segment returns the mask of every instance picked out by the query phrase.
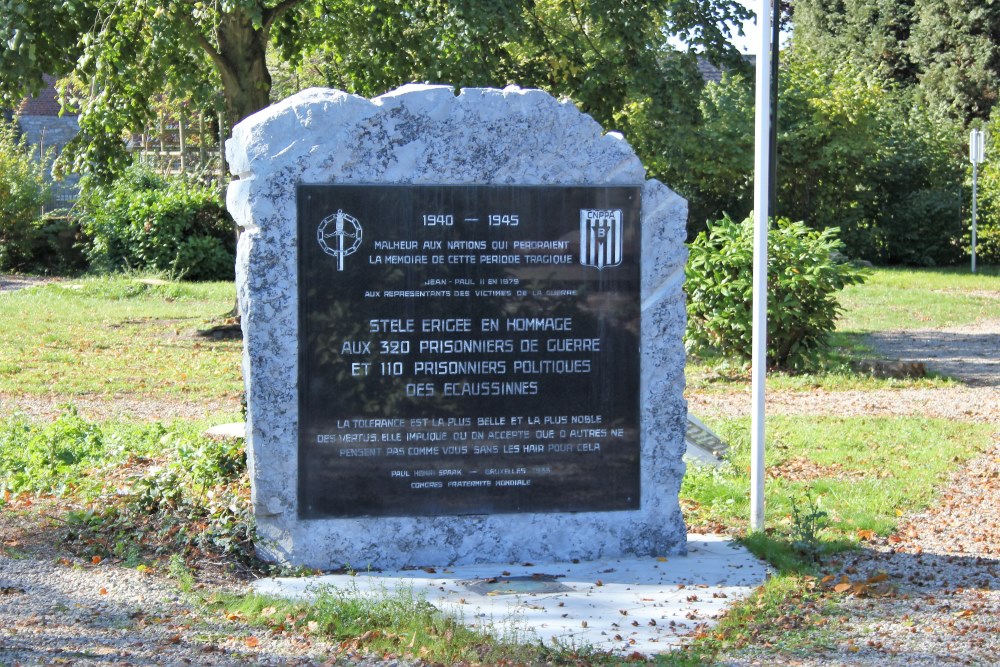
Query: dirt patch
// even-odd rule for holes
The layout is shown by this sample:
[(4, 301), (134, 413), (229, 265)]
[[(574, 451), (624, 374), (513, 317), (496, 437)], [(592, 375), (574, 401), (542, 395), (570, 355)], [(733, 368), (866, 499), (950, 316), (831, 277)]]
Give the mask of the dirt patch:
[(67, 404), (72, 404), (83, 418), (97, 421), (110, 420), (124, 420), (148, 422), (168, 422), (178, 420), (196, 420), (217, 418), (221, 421), (231, 420), (232, 416), (241, 412), (240, 398), (223, 398), (206, 401), (194, 401), (187, 399), (152, 398), (140, 395), (95, 396), (37, 395), (19, 395), (0, 393), (0, 418), (20, 413), (33, 418), (54, 419), (65, 412)]
[[(808, 482), (820, 479), (855, 480), (869, 479), (874, 476), (871, 472), (850, 469), (836, 463), (828, 465), (823, 465), (804, 458), (794, 458), (779, 464), (770, 466), (766, 470), (767, 478), (779, 478), (799, 482)], [(889, 471), (882, 471), (876, 476), (883, 477), (890, 475)]]
[(0, 293), (16, 291), (17, 290), (49, 283), (59, 281), (60, 278), (17, 275), (0, 275)]

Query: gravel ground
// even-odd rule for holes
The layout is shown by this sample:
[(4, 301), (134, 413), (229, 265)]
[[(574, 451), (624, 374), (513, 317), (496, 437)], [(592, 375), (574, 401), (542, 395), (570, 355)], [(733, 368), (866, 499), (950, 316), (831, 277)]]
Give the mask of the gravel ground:
[[(159, 573), (143, 572), (110, 561), (94, 562), (70, 556), (59, 548), (61, 526), (56, 521), (43, 519), (56, 509), (45, 499), (40, 507), (13, 502), (0, 513), (0, 665), (42, 665), (65, 664), (93, 666), (118, 665), (303, 665), (336, 664), (391, 665), (399, 662), (364, 659), (335, 645), (302, 635), (284, 636), (262, 631), (190, 602), (202, 594), (182, 595), (175, 582)], [(240, 590), (244, 587), (230, 581), (224, 588)]]

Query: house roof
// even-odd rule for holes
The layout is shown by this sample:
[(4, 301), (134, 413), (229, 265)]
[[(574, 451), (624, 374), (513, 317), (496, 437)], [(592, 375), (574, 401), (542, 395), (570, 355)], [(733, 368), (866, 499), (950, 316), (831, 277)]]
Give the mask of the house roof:
[[(703, 57), (697, 58), (697, 67), (702, 78), (706, 83), (711, 82), (719, 83), (725, 70), (713, 64)], [(745, 61), (752, 67), (756, 65), (756, 55), (743, 55)]]
[(55, 86), (56, 81), (55, 77), (48, 75), (44, 75), (44, 86), (37, 96), (26, 98), (22, 102), (19, 108), (19, 116), (58, 116), (61, 108)]

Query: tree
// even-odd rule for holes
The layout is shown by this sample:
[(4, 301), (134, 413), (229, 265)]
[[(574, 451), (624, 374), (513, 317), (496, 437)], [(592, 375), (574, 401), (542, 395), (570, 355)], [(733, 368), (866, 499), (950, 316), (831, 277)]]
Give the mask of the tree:
[(824, 58), (851, 63), (874, 73), (884, 81), (906, 87), (917, 87), (930, 105), (944, 110), (954, 118), (966, 123), (974, 119), (986, 120), (997, 101), (1000, 84), (1000, 3), (977, 0), (795, 0), (794, 11), (795, 41), (815, 50)]
[(920, 83), (928, 99), (948, 110), (952, 116), (966, 123), (974, 119), (986, 120), (997, 101), (1000, 84), (1000, 3), (977, 0), (917, 0), (917, 20), (909, 42), (909, 48), (915, 61), (920, 64)]
[[(427, 0), (147, 0), (65, 0), (57, 4), (19, 0), (0, 0), (0, 94), (8, 104), (39, 88), (43, 73), (76, 76), (81, 93), (67, 96), (64, 103), (80, 111), (81, 130), (75, 167), (105, 176), (125, 163), (120, 138), (124, 130), (142, 126), (151, 119), (150, 100), (163, 92), (201, 104), (211, 104), (220, 90), (229, 126), (270, 103), (272, 82), (268, 58), (295, 67), (320, 53), (327, 80), (350, 91), (370, 95), (411, 80), (444, 81), (458, 85), (497, 85), (507, 83), (543, 87), (557, 94), (568, 94), (601, 122), (614, 121), (634, 100), (651, 101), (668, 109), (691, 91), (670, 88), (662, 73), (681, 62), (690, 72), (696, 48), (718, 62), (739, 57), (726, 40), (730, 24), (737, 24), (747, 13), (735, 0), (498, 0), (494, 2)], [(680, 54), (667, 44), (670, 34), (686, 39), (690, 49)]]
[[(928, 107), (916, 90), (892, 87), (859, 65), (830, 59), (797, 43), (785, 53), (780, 81), (776, 215), (805, 222), (815, 229), (838, 227), (849, 255), (882, 263), (939, 264), (955, 261), (961, 229), (959, 211), (962, 133), (957, 122)], [(691, 161), (688, 195), (700, 217), (692, 218), (689, 231), (699, 231), (703, 220), (748, 213), (751, 206), (753, 128), (752, 81), (740, 76), (726, 76), (720, 83), (707, 85), (701, 101), (700, 149), (714, 160)]]

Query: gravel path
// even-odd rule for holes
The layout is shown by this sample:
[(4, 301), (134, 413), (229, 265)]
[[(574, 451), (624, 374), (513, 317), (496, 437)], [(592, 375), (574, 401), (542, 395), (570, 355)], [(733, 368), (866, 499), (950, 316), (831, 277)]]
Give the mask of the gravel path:
[(227, 420), (239, 414), (241, 407), (238, 399), (198, 400), (153, 398), (140, 395), (95, 396), (37, 395), (13, 395), (0, 392), (0, 418), (19, 413), (34, 418), (54, 419), (65, 412), (65, 404), (72, 403), (82, 417), (93, 420), (124, 420), (150, 422), (156, 421), (167, 422), (178, 420), (200, 420), (215, 417)]
[[(883, 356), (907, 362), (925, 362), (929, 369), (950, 377), (961, 378), (968, 386), (979, 387), (1000, 388), (1000, 320), (980, 322), (970, 326), (929, 330), (879, 332), (868, 335), (868, 342)], [(996, 309), (1000, 310), (1000, 301)]]

